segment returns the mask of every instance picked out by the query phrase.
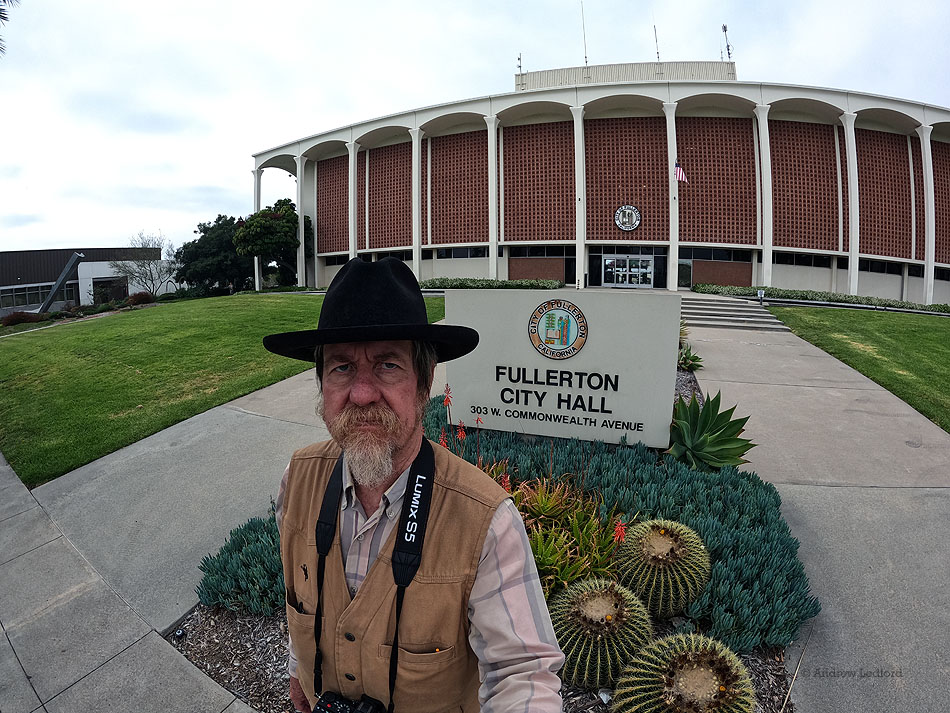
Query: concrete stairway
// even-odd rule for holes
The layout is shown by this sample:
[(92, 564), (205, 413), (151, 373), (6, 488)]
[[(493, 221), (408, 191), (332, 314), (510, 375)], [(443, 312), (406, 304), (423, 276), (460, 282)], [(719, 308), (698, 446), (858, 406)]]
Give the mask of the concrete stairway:
[(755, 301), (715, 295), (706, 295), (689, 292), (681, 292), (682, 298), (681, 315), (689, 327), (707, 327), (789, 332), (789, 329)]

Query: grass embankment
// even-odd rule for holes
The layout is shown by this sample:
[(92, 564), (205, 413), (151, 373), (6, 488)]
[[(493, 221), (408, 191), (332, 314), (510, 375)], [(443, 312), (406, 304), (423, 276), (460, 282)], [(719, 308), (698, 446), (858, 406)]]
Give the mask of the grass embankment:
[[(187, 418), (305, 370), (307, 363), (274, 355), (264, 350), (261, 341), (266, 334), (315, 327), (323, 296), (272, 294), (268, 295), (240, 295), (172, 303), (10, 336), (0, 340), (0, 450), (25, 484), (34, 487)], [(429, 320), (434, 321), (444, 318), (444, 299), (426, 298)]]
[(866, 311), (862, 310), (795, 307), (772, 307), (768, 310), (790, 327), (794, 333), (834, 356), (887, 389), (950, 433), (950, 319), (936, 316)]

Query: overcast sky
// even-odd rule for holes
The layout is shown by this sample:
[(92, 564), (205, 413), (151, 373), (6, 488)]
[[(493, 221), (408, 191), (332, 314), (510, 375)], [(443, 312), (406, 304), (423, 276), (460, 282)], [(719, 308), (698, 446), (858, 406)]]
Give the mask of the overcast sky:
[[(162, 3), (22, 0), (0, 30), (8, 48), (0, 63), (0, 250), (121, 246), (140, 231), (163, 234), (177, 246), (193, 238), (197, 223), (252, 211), (252, 153), (340, 126), (417, 107), (512, 91), (519, 52), (526, 71), (584, 64), (579, 1), (363, 2), (173, 0)], [(587, 52), (591, 65), (655, 60), (654, 22), (662, 60), (719, 60), (723, 47), (721, 25), (727, 22), (739, 79), (850, 89), (950, 107), (950, 4), (941, 0), (809, 0), (778, 3), (686, 0), (642, 2), (585, 1)], [(276, 168), (264, 171), (262, 205), (295, 195), (295, 180)]]

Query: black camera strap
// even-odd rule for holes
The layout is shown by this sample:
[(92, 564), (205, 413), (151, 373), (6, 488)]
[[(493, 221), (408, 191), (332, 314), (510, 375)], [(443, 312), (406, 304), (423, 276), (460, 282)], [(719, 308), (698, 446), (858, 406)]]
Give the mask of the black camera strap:
[[(432, 494), (435, 471), (434, 454), (428, 441), (423, 438), (419, 453), (410, 468), (392, 559), (393, 578), (397, 586), (396, 596), (395, 627), (391, 652), (389, 682), (390, 696), (389, 713), (393, 713), (394, 707), (393, 699), (398, 666), (398, 629), (405, 591), (414, 577), (420, 565)], [(335, 535), (343, 487), (343, 455), (336, 464), (329, 480), (316, 526), (316, 539), (318, 555), (317, 578), (318, 603), (314, 624), (315, 647), (314, 670), (314, 692), (322, 692), (322, 655), (320, 649), (322, 626), (322, 588), (325, 571), (325, 561)]]

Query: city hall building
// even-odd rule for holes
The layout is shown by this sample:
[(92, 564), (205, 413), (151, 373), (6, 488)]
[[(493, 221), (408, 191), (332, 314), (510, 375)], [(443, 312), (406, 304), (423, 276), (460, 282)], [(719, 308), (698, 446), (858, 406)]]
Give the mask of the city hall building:
[[(343, 263), (356, 256), (371, 260), (393, 255), (408, 262), (419, 279), (447, 276), (556, 279), (579, 288), (676, 289), (699, 283), (769, 286), (830, 291), (950, 304), (950, 110), (917, 102), (835, 89), (738, 81), (732, 62), (678, 62), (593, 66), (517, 74), (514, 92), (412, 110), (311, 136), (254, 155), (254, 209), (259, 210), (263, 169), (276, 168), (297, 177), (296, 203), (301, 216), (310, 215), (315, 228), (315, 258), (298, 270), (300, 284), (326, 286)], [(306, 264), (302, 245), (297, 265)]]

